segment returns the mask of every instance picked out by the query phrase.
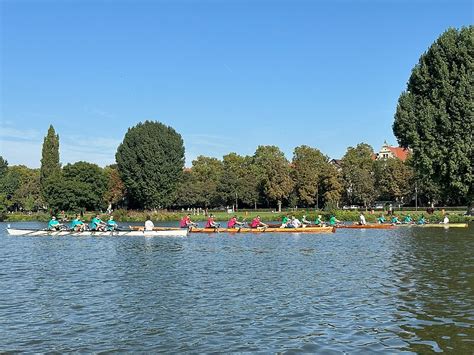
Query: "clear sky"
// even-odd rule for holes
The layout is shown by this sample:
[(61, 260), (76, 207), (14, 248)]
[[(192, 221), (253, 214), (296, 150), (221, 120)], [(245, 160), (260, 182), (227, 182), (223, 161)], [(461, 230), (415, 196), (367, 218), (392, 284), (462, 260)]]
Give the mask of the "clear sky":
[(257, 0), (82, 1), (0, 0), (1, 61), (0, 154), (12, 164), (39, 167), (42, 141), (49, 124), (53, 124), (60, 136), (61, 163), (86, 160), (103, 166), (114, 162), (116, 149), (129, 127), (145, 120), (157, 120), (172, 126), (182, 135), (185, 142), (187, 165), (199, 154), (218, 157), (233, 151), (252, 155), (258, 145), (278, 145), (290, 160), (294, 147), (304, 144), (318, 148), (332, 158), (341, 158), (347, 147), (364, 141), (378, 149), (384, 141), (396, 144), (391, 128), (398, 98), (421, 54), (449, 27), (460, 27), (474, 23), (472, 1), (452, 0), (368, 0), (284, 1)]

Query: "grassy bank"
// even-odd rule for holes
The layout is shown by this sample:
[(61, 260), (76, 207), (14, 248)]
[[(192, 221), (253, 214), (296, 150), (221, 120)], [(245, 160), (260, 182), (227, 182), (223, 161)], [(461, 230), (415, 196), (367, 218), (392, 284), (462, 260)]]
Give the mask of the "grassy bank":
[[(311, 211), (299, 210), (296, 212), (275, 213), (270, 211), (244, 211), (235, 213), (240, 220), (249, 221), (259, 215), (263, 221), (280, 221), (284, 215), (293, 215), (301, 219), (304, 214), (308, 220), (314, 221), (318, 215), (322, 215), (324, 220), (328, 220), (333, 213), (337, 219), (343, 221), (352, 222), (359, 221), (359, 211), (337, 210), (332, 212), (324, 211)], [(127, 222), (144, 222), (148, 216), (154, 221), (159, 222), (178, 222), (186, 212), (148, 211), (122, 210), (116, 210), (113, 214), (116, 221), (124, 223)], [(45, 222), (50, 220), (50, 215), (46, 213), (32, 213), (30, 214), (18, 213), (5, 214), (4, 222), (36, 221)], [(440, 222), (443, 218), (442, 212), (436, 212), (430, 215), (423, 211), (406, 211), (400, 212), (396, 211), (395, 214), (401, 219), (409, 213), (413, 219), (417, 219), (422, 215), (431, 222)], [(454, 223), (474, 221), (474, 217), (464, 216), (462, 211), (449, 212), (450, 221)], [(223, 211), (211, 211), (215, 216), (217, 221), (226, 221), (234, 214), (229, 214)], [(380, 216), (381, 212), (376, 212), (373, 214), (365, 213), (367, 222), (376, 222), (376, 219)], [(203, 214), (191, 216), (193, 221), (204, 221), (208, 218)], [(90, 221), (95, 213), (84, 213), (83, 220)], [(67, 213), (66, 215), (68, 220), (73, 219), (74, 213)], [(105, 220), (109, 217), (105, 214), (101, 214), (101, 218)]]

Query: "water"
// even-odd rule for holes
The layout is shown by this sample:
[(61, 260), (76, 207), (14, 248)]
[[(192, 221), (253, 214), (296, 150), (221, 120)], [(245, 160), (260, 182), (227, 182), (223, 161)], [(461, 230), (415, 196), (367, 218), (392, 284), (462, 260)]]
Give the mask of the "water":
[[(188, 238), (96, 237), (9, 237), (4, 230), (5, 224), (0, 225), (0, 351), (57, 352), (97, 352), (120, 351), (165, 352), (292, 352), (361, 353), (386, 352), (427, 353), (441, 351), (472, 354), (474, 347), (474, 229), (431, 230), (425, 229), (370, 230), (338, 230), (335, 234), (313, 235), (193, 235)], [(15, 226), (40, 226), (34, 223), (19, 223)]]

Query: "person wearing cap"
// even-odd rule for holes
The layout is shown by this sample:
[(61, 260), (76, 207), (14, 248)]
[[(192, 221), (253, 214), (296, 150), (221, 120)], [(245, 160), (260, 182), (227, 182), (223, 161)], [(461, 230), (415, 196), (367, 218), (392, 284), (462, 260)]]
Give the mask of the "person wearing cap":
[(100, 218), (99, 215), (97, 215), (91, 220), (89, 228), (93, 231), (105, 231), (106, 225)]
[(53, 231), (53, 230), (58, 231), (62, 225), (57, 221), (55, 216), (52, 216), (50, 221), (49, 221), (47, 229)]
[(113, 231), (117, 229), (118, 228), (118, 224), (115, 222), (113, 216), (110, 216), (107, 222), (107, 231)]
[(309, 222), (306, 218), (306, 215), (303, 215), (301, 222), (302, 222), (304, 228), (305, 227), (308, 225), (311, 225), (312, 224), (310, 220)]

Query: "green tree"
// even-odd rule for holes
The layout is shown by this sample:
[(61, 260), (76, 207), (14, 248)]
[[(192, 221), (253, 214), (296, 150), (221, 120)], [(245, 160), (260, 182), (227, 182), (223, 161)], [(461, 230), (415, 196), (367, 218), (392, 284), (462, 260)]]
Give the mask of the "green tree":
[(154, 208), (170, 206), (174, 201), (178, 183), (181, 179), (184, 165), (184, 147), (182, 138), (174, 129), (159, 122), (147, 121), (129, 129), (117, 150), (116, 159), (120, 176), (127, 190), (129, 199), (132, 205), (141, 208)]
[(322, 205), (325, 206), (329, 204), (333, 206), (338, 206), (339, 202), (341, 199), (344, 190), (343, 183), (341, 175), (334, 165), (327, 163), (323, 171), (320, 184), (320, 188), (322, 193)]
[(473, 138), (474, 119), (473, 106), (473, 79), (474, 27), (470, 26), (457, 30), (452, 28), (443, 33), (420, 58), (418, 64), (413, 68), (406, 90), (399, 98), (393, 128), (394, 133), (401, 145), (412, 150), (414, 167), (418, 186), (429, 186), (428, 193), (432, 194), (432, 203), (439, 199), (443, 202), (452, 204), (465, 203), (472, 205), (474, 191), (473, 190), (474, 143)]
[(8, 168), (8, 164), (7, 160), (5, 160), (1, 155), (0, 157), (0, 180), (6, 173)]
[(369, 144), (361, 143), (354, 148), (350, 146), (341, 161), (342, 176), (347, 199), (350, 204), (362, 204), (366, 207), (375, 200), (376, 196), (374, 172), (374, 163), (372, 158), (374, 154), (372, 147)]
[(9, 166), (6, 172), (0, 180), (0, 194), (3, 195), (2, 201), (6, 203), (0, 208), (4, 210), (8, 209), (12, 210), (29, 211), (37, 210), (42, 204), (39, 182), (39, 169), (31, 169), (23, 165)]
[(277, 146), (259, 146), (256, 151), (254, 157), (254, 161), (259, 171), (258, 175), (260, 178), (260, 185), (264, 198), (269, 202), (276, 202), (278, 205), (278, 210), (281, 211), (282, 202), (289, 197), (293, 189), (294, 185), (290, 175), (290, 165), (283, 152)]
[(61, 168), (59, 160), (59, 137), (56, 133), (52, 125), (51, 124), (45, 137), (42, 148), (42, 153), (40, 173), (40, 181), (41, 191), (44, 198), (47, 203), (48, 201), (48, 196), (45, 192), (50, 179), (59, 176), (61, 172)]
[(125, 197), (126, 192), (124, 184), (120, 177), (117, 166), (115, 165), (109, 165), (104, 168), (104, 173), (106, 177), (107, 181), (107, 187), (104, 194), (103, 198), (105, 203), (109, 204), (113, 207), (117, 206), (121, 202), (122, 202)]
[(374, 165), (376, 188), (380, 199), (385, 200), (393, 200), (401, 202), (406, 202), (406, 198), (410, 198), (413, 192), (413, 174), (412, 170), (408, 164), (396, 158), (390, 158), (382, 160), (377, 160)]

